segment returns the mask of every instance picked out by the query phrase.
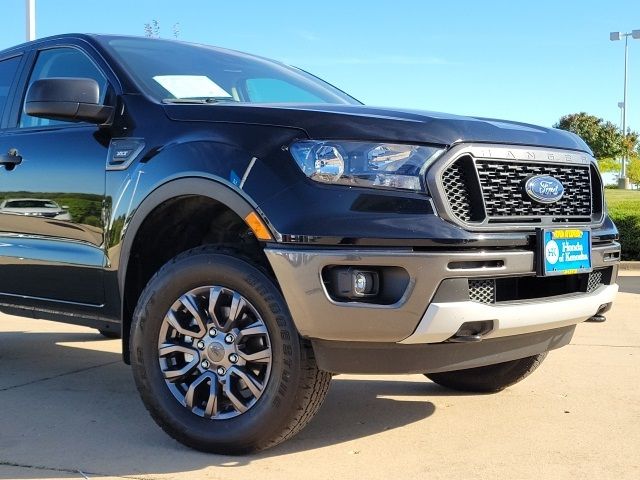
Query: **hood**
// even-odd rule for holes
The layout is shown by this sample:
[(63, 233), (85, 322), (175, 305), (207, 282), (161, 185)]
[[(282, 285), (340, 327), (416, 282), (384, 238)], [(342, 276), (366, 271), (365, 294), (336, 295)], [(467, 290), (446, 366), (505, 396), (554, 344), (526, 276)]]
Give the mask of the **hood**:
[(304, 130), (309, 137), (315, 139), (343, 139), (435, 144), (448, 146), (459, 143), (491, 143), (559, 148), (583, 151), (591, 154), (589, 147), (575, 134), (557, 129), (541, 127), (517, 122), (483, 118), (467, 117), (427, 111), (394, 109), (354, 105), (314, 104), (242, 104), (220, 103), (208, 105), (181, 104), (163, 106), (169, 118), (180, 121), (225, 122), (244, 123), (279, 126)]

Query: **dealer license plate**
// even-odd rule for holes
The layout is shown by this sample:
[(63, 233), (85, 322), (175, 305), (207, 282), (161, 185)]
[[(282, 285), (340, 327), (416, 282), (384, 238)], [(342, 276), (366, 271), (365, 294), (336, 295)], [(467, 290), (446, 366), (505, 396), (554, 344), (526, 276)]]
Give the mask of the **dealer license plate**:
[(582, 229), (541, 229), (539, 234), (541, 249), (540, 274), (546, 276), (575, 274), (591, 271), (591, 234), (590, 230)]

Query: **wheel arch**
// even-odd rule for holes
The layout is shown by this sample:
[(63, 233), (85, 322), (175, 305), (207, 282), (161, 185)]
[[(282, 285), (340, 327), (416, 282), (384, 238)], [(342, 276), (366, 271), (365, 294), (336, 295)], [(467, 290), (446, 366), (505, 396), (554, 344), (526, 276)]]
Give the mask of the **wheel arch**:
[(255, 203), (250, 200), (246, 194), (236, 187), (220, 179), (197, 176), (190, 176), (171, 179), (151, 191), (137, 207), (125, 226), (121, 237), (117, 273), (117, 282), (120, 300), (119, 307), (121, 320), (123, 356), (125, 362), (129, 363), (129, 330), (131, 322), (126, 309), (127, 280), (130, 264), (132, 250), (145, 222), (160, 207), (173, 200), (188, 197), (205, 197), (226, 207), (235, 214), (253, 231), (253, 227), (247, 221), (247, 217), (253, 213), (268, 230), (272, 239), (278, 238), (276, 233)]

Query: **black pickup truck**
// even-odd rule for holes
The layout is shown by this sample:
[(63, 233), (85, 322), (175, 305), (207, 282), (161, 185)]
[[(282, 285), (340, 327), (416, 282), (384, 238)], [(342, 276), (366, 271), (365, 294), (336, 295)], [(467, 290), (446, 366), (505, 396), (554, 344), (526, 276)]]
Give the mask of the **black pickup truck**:
[[(369, 107), (302, 70), (239, 52), (160, 39), (78, 34), (46, 38), (0, 52), (0, 202), (18, 199), (25, 208), (0, 209), (0, 311), (93, 327), (107, 336), (122, 337), (124, 360), (132, 365), (135, 382), (152, 417), (171, 437), (199, 450), (240, 454), (267, 448), (295, 435), (318, 412), (334, 373), (421, 373), (447, 388), (494, 393), (522, 379), (538, 366), (548, 351), (568, 344), (577, 323), (607, 311), (617, 292), (618, 233), (605, 211), (602, 180), (589, 148), (574, 134), (515, 122)], [(35, 207), (45, 201), (62, 208), (64, 217)]]

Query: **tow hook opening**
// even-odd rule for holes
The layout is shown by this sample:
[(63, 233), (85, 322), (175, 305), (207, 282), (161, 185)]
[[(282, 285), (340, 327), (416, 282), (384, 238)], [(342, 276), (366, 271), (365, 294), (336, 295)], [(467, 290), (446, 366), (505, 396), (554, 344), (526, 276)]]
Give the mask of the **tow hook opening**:
[(466, 322), (462, 324), (454, 335), (447, 340), (447, 342), (458, 343), (469, 343), (482, 341), (483, 337), (490, 333), (494, 328), (494, 322), (490, 320), (486, 321), (476, 321)]
[(588, 319), (587, 318), (587, 322), (597, 323), (601, 323), (606, 321), (606, 316), (602, 314), (608, 312), (611, 308), (612, 304), (610, 301), (609, 303), (600, 305), (595, 315), (594, 315)]

